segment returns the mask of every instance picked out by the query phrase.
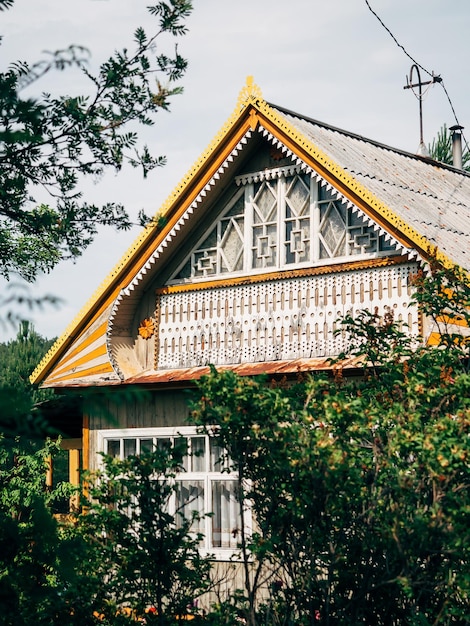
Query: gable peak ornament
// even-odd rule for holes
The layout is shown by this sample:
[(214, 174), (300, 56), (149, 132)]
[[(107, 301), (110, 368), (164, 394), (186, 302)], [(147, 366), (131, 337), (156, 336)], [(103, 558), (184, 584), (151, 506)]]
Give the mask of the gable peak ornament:
[(253, 76), (247, 76), (246, 83), (240, 92), (238, 100), (238, 108), (241, 110), (249, 104), (261, 101), (263, 98), (262, 93), (260, 88), (254, 81)]

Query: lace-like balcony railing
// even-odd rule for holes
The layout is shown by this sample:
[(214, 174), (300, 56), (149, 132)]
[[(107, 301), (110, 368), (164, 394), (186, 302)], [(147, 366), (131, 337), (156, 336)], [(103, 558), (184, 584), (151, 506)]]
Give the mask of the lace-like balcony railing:
[(416, 309), (408, 307), (410, 296), (409, 277), (417, 271), (415, 262), (392, 266), (265, 281), (244, 285), (214, 287), (191, 291), (177, 290), (158, 296), (157, 308), (159, 312), (156, 368), (185, 368), (210, 364), (225, 365), (254, 362), (335, 356), (347, 349), (347, 338), (342, 334), (335, 335), (338, 319), (347, 313), (365, 309), (376, 311), (381, 315), (391, 311), (395, 319), (408, 325), (407, 331), (415, 335), (419, 333), (418, 313)]

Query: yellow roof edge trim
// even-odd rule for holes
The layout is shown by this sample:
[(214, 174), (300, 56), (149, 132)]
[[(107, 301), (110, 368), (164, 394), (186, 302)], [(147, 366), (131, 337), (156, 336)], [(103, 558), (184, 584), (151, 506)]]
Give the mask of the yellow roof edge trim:
[[(309, 140), (264, 100), (260, 100), (254, 103), (261, 113), (293, 140), (295, 144), (302, 147), (309, 156), (323, 167), (368, 205), (372, 207), (376, 213), (392, 224), (426, 255), (435, 259), (446, 267), (454, 267), (455, 263), (436, 246), (425, 237), (419, 234), (415, 228), (397, 216), (395, 212), (382, 202), (366, 188)], [(297, 155), (302, 158), (301, 154)]]
[(74, 332), (85, 319), (97, 302), (106, 292), (134, 257), (138, 251), (149, 238), (154, 236), (159, 227), (160, 219), (166, 216), (183, 190), (187, 188), (198, 172), (250, 104), (259, 103), (263, 100), (261, 90), (255, 83), (252, 76), (248, 76), (245, 85), (240, 91), (234, 111), (201, 155), (172, 191), (156, 213), (151, 223), (145, 227), (111, 271), (59, 337), (34, 370), (30, 376), (30, 383), (39, 384), (44, 378), (48, 369), (53, 366), (55, 360), (60, 358), (61, 350), (66, 349), (67, 345), (75, 339)]

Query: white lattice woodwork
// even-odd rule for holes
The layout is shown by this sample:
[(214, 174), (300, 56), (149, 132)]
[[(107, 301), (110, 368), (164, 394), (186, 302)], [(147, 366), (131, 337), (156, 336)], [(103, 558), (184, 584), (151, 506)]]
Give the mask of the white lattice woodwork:
[(308, 175), (299, 168), (293, 167), (278, 168), (241, 176), (236, 179), (241, 188), (237, 190), (228, 203), (224, 200), (217, 208), (219, 216), (172, 277), (171, 282), (177, 284), (188, 280), (220, 278), (229, 274), (240, 275), (268, 269), (289, 270), (310, 264), (321, 264), (361, 257), (366, 259), (398, 253), (399, 245), (389, 238), (360, 211), (335, 191), (324, 186), (312, 175)]
[(346, 347), (344, 337), (334, 334), (338, 319), (347, 313), (365, 309), (383, 314), (388, 306), (393, 310), (394, 318), (409, 324), (408, 333), (419, 334), (417, 309), (408, 307), (410, 293), (409, 276), (417, 271), (414, 263), (393, 266), (265, 281), (244, 285), (237, 285), (168, 293), (159, 296), (159, 338), (156, 359), (158, 368), (184, 368), (210, 364), (227, 365), (245, 362), (256, 362), (339, 355)]

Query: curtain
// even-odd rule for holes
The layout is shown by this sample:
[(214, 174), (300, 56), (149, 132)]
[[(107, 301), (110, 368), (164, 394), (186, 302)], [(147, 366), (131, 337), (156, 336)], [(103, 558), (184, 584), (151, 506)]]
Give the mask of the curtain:
[(232, 480), (214, 480), (212, 483), (212, 509), (213, 513), (212, 522), (212, 546), (224, 548), (237, 548), (240, 538), (240, 527), (241, 529), (239, 510), (239, 504), (236, 498), (236, 481)]

